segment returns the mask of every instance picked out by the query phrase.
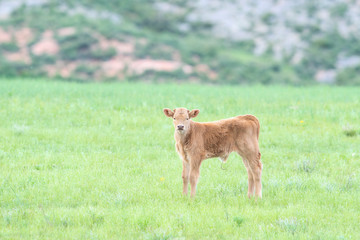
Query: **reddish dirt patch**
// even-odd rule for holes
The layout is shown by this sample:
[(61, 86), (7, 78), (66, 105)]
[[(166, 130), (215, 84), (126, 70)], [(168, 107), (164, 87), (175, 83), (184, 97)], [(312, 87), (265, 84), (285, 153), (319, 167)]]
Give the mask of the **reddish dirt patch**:
[(76, 33), (76, 29), (72, 27), (65, 27), (67, 28), (62, 28), (57, 31), (58, 36), (64, 37), (72, 35)]
[(78, 65), (78, 63), (74, 61), (75, 62), (71, 62), (57, 61), (55, 65), (47, 65), (42, 68), (47, 72), (49, 77), (53, 77), (57, 75), (59, 75), (64, 78), (69, 78), (77, 67)]
[(29, 28), (23, 28), (14, 32), (15, 39), (19, 47), (24, 47), (30, 42), (33, 40), (33, 34), (31, 29)]
[(106, 77), (115, 77), (122, 73), (126, 66), (125, 62), (131, 60), (129, 59), (127, 60), (118, 56), (114, 58), (109, 60), (102, 63), (101, 67), (103, 72)]
[(129, 69), (129, 73), (136, 74), (141, 74), (148, 70), (160, 71), (169, 72), (174, 71), (180, 68), (181, 64), (180, 62), (162, 60), (144, 59), (140, 59), (132, 62), (128, 64)]
[(102, 36), (97, 34), (96, 37), (98, 40), (99, 41), (98, 46), (101, 49), (105, 50), (110, 48), (114, 48), (117, 52), (118, 54), (125, 55), (129, 55), (134, 53), (134, 44), (131, 42), (121, 42), (117, 40), (109, 40)]
[(22, 47), (18, 52), (14, 52), (10, 53), (11, 52), (5, 53), (4, 54), (5, 57), (8, 61), (13, 62), (22, 62), (28, 64), (29, 64), (33, 61), (32, 60), (29, 54), (28, 48), (24, 47)]
[(12, 38), (12, 37), (10, 33), (5, 31), (4, 29), (0, 27), (0, 43), (6, 43), (11, 42)]
[(32, 53), (36, 55), (45, 55), (43, 54), (50, 55), (56, 55), (59, 51), (59, 47), (58, 43), (54, 40), (52, 31), (46, 31), (45, 33), (44, 31), (42, 38), (39, 42), (32, 46)]
[(208, 65), (204, 64), (199, 64), (195, 66), (195, 70), (196, 72), (205, 74), (207, 77), (213, 80), (215, 80), (217, 77), (218, 76), (217, 73), (211, 70)]

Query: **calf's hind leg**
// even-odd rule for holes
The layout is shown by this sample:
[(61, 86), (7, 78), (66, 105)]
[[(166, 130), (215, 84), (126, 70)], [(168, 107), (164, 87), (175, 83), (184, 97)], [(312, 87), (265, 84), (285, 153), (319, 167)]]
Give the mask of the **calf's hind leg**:
[(248, 163), (252, 173), (255, 187), (255, 196), (259, 198), (262, 198), (262, 185), (261, 180), (262, 168), (262, 164), (260, 160), (261, 156), (260, 152), (255, 153), (257, 154), (252, 154), (252, 155), (249, 159)]
[(261, 182), (262, 164), (260, 160), (261, 155), (259, 152), (250, 154), (241, 154), (239, 150), (239, 154), (243, 159), (244, 164), (247, 170), (248, 176), (248, 197), (250, 198), (253, 196), (255, 191), (255, 196), (261, 198), (262, 196), (262, 186)]
[(250, 167), (248, 163), (247, 159), (243, 158), (243, 162), (247, 170), (248, 176), (248, 191), (247, 195), (249, 199), (250, 198), (254, 195), (254, 192), (255, 188), (253, 175)]

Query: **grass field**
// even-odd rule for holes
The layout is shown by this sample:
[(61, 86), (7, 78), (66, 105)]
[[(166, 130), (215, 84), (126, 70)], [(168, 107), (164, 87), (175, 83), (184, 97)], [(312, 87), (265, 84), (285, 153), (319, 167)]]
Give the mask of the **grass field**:
[[(279, 87), (250, 87), (182, 85), (110, 84), (86, 84), (33, 80), (9, 80), (1, 79), (0, 84), (0, 239), (360, 239), (360, 88), (309, 87), (305, 88)], [(219, 159), (209, 159), (203, 163), (195, 200), (182, 196), (181, 162), (175, 151), (172, 121), (164, 116), (162, 109), (166, 107), (173, 108), (179, 106), (201, 109), (196, 121), (210, 121), (245, 114), (255, 114), (261, 122), (260, 141), (263, 166), (263, 199), (259, 201), (247, 200), (247, 175), (241, 159), (233, 152), (222, 171)]]

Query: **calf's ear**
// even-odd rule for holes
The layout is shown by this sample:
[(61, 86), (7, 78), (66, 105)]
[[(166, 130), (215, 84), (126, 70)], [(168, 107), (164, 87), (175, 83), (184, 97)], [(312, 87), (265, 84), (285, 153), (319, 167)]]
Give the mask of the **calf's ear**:
[(174, 112), (171, 110), (167, 108), (164, 108), (163, 110), (164, 114), (168, 117), (173, 117), (174, 116)]
[(191, 111), (190, 110), (189, 116), (190, 118), (194, 118), (199, 114), (200, 110), (196, 109), (195, 109)]

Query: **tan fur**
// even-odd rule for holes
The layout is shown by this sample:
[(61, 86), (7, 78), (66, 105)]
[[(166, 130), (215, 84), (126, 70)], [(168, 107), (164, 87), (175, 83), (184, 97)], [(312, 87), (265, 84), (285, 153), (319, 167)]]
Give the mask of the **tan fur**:
[[(188, 183), (190, 180), (191, 190), (191, 197), (195, 196), (197, 183), (200, 172), (200, 166), (203, 160), (210, 158), (219, 157), (224, 163), (231, 152), (237, 152), (242, 158), (248, 174), (248, 197), (250, 198), (254, 195), (261, 198), (262, 194), (261, 175), (262, 170), (261, 155), (259, 151), (259, 146), (258, 142), (260, 126), (258, 119), (254, 116), (250, 115), (239, 116), (212, 122), (207, 122), (201, 123), (192, 121), (191, 118), (196, 117), (200, 110), (194, 110), (190, 111), (185, 108), (177, 108), (172, 111), (166, 108), (164, 111), (165, 115), (174, 119), (175, 132), (174, 136), (176, 143), (176, 149), (183, 162), (183, 170), (182, 174), (183, 182), (183, 193), (185, 196), (188, 192)], [(178, 129), (183, 127), (183, 131)]]

